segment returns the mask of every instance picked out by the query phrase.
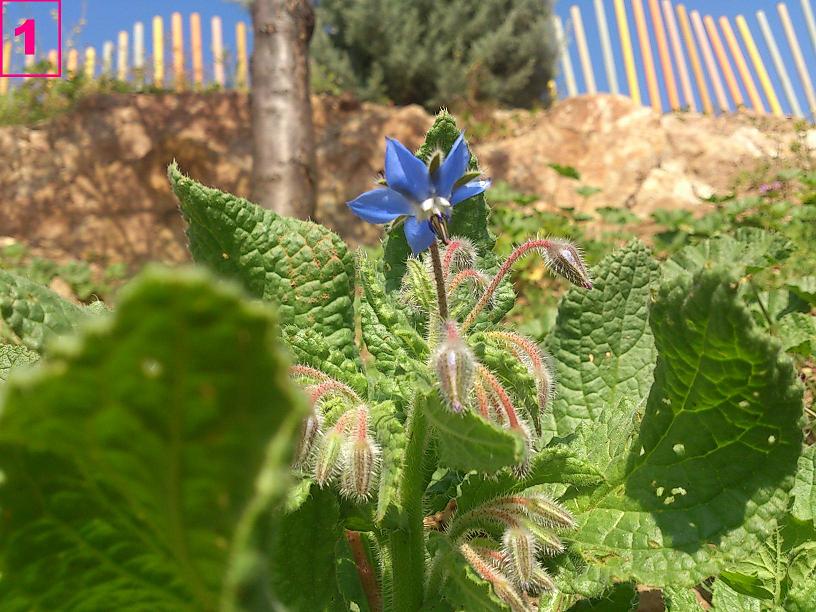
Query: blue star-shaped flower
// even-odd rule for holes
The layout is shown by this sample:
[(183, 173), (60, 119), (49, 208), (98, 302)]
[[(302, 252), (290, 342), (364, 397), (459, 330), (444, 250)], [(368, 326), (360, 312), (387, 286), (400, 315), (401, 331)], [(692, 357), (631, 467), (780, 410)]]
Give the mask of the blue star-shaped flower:
[(386, 187), (374, 189), (362, 194), (347, 204), (356, 215), (370, 223), (385, 224), (405, 215), (404, 230), (408, 243), (415, 254), (426, 250), (435, 239), (436, 233), (444, 230), (452, 212), (453, 207), (465, 200), (481, 193), (490, 186), (490, 179), (476, 179), (461, 184), (461, 179), (466, 175), (471, 156), (461, 133), (445, 158), (433, 171), (396, 139), (387, 138), (385, 165)]

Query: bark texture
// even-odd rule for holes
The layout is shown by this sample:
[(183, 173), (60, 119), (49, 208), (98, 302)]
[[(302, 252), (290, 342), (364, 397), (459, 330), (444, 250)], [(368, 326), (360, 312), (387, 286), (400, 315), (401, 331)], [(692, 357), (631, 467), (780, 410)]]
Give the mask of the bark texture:
[(314, 28), (314, 12), (308, 0), (254, 0), (251, 6), (254, 30), (254, 44), (252, 58), (252, 81), (251, 110), (253, 126), (253, 154), (252, 197), (255, 202), (282, 215), (304, 218), (313, 217), (316, 203), (316, 176), (314, 139), (309, 84), (309, 44)]

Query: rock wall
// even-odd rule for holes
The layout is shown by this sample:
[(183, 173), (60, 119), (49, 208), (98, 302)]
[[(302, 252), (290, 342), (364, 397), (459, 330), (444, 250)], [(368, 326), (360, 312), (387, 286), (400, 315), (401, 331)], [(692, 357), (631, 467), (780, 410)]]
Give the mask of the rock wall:
[[(0, 234), (25, 242), (40, 253), (56, 259), (77, 258), (104, 263), (112, 261), (139, 263), (149, 260), (182, 261), (186, 256), (183, 224), (165, 178), (166, 166), (175, 158), (185, 172), (204, 183), (244, 196), (249, 193), (250, 133), (248, 100), (243, 94), (119, 95), (85, 99), (74, 111), (39, 127), (0, 127)], [(816, 132), (797, 129), (791, 121), (741, 116), (714, 118), (690, 114), (660, 116), (621, 97), (587, 96), (561, 102), (545, 113), (496, 113), (497, 136), (473, 146), (487, 174), (526, 192), (539, 194), (542, 206), (572, 206), (579, 209), (610, 205), (626, 206), (641, 217), (658, 207), (701, 207), (699, 197), (729, 189), (738, 173), (771, 160), (790, 156), (793, 142), (811, 156), (816, 148)], [(320, 172), (318, 218), (352, 241), (375, 241), (379, 230), (357, 221), (341, 204), (369, 187), (382, 165), (383, 139), (388, 134), (416, 148), (433, 119), (418, 107), (391, 108), (328, 98), (314, 98)], [(582, 182), (604, 190), (586, 201), (575, 193), (576, 183), (562, 177), (547, 166), (551, 162), (575, 166), (582, 174)]]

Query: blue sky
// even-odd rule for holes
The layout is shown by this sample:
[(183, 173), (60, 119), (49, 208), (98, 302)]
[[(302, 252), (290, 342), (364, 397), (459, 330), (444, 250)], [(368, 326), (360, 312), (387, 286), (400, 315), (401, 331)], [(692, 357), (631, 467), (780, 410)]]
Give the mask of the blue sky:
[[(136, 20), (145, 22), (149, 39), (149, 25), (151, 17), (156, 14), (164, 16), (168, 23), (171, 11), (179, 11), (186, 17), (195, 10), (202, 15), (205, 41), (209, 39), (209, 20), (214, 15), (220, 15), (224, 21), (225, 47), (234, 50), (234, 27), (238, 20), (250, 21), (247, 10), (238, 3), (224, 0), (63, 0), (64, 30), (66, 38), (72, 37), (74, 45), (79, 49), (91, 44), (99, 49), (106, 40), (115, 41), (117, 32), (121, 30), (131, 31)], [(801, 107), (807, 110), (807, 104), (776, 9), (777, 0), (685, 0), (686, 8), (717, 17), (725, 15), (732, 19), (740, 12), (746, 16), (757, 44), (765, 60), (781, 102), (786, 111), (790, 110), (757, 24), (755, 12), (761, 9), (766, 12), (794, 84)], [(581, 8), (599, 91), (608, 90), (592, 0), (559, 0), (556, 4), (556, 11), (568, 25), (570, 6), (577, 5)], [(812, 75), (816, 76), (816, 50), (805, 26), (800, 0), (786, 0), (801, 46)], [(612, 45), (616, 60), (618, 80), (626, 92), (626, 81), (622, 61), (612, 0), (605, 0), (607, 19), (612, 31)], [(569, 46), (580, 90), (584, 89), (584, 81), (575, 44)], [(641, 93), (646, 91), (639, 49), (635, 43), (635, 57), (641, 79)], [(627, 2), (630, 28), (634, 36), (634, 23), (629, 0)], [(560, 92), (567, 92), (562, 74), (557, 80)], [(72, 35), (71, 29), (84, 18), (86, 23)], [(651, 21), (648, 12), (648, 0), (643, 1), (651, 33)], [(652, 37), (653, 54), (658, 67), (656, 43)], [(668, 106), (664, 88), (660, 86), (665, 108)], [(816, 11), (816, 0), (811, 0), (811, 4)]]

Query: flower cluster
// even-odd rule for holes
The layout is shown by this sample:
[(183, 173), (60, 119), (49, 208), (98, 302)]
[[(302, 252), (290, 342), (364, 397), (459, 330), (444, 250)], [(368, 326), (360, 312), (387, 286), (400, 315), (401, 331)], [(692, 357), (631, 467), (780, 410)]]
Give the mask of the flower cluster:
[(379, 471), (381, 449), (371, 433), (371, 421), (370, 410), (354, 390), (317, 369), (301, 365), (291, 367), (291, 375), (302, 383), (312, 405), (312, 413), (304, 420), (295, 457), (295, 466), (304, 471), (311, 471), (317, 484), (322, 488), (339, 480), (341, 495), (355, 501), (366, 501), (372, 496)]

